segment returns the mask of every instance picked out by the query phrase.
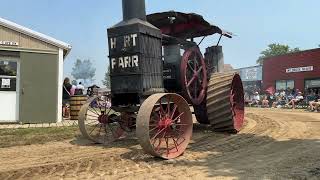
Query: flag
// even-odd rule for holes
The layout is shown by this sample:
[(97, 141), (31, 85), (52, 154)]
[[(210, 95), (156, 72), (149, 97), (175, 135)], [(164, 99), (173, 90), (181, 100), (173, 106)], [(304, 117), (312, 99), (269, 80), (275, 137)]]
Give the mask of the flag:
[(266, 92), (268, 92), (270, 94), (274, 94), (275, 92), (274, 86), (273, 88), (272, 86), (268, 88), (267, 87)]

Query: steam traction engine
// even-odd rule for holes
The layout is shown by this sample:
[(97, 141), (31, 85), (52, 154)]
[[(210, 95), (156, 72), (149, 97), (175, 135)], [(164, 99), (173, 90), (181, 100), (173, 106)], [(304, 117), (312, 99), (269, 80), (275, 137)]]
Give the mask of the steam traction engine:
[(175, 158), (184, 152), (191, 138), (193, 125), (192, 115), (189, 105), (193, 106), (198, 122), (204, 124), (211, 124), (216, 131), (238, 132), (243, 124), (244, 108), (243, 89), (240, 77), (235, 73), (223, 73), (223, 57), (221, 47), (217, 45), (206, 49), (205, 58), (201, 53), (198, 45), (193, 39), (199, 37), (204, 37), (218, 33), (220, 35), (219, 42), (222, 36), (231, 38), (231, 34), (223, 31), (219, 27), (211, 25), (198, 14), (187, 14), (173, 11), (153, 14), (146, 16), (144, 0), (123, 0), (123, 21), (108, 29), (111, 88), (111, 95), (112, 107), (108, 107), (105, 99), (98, 97), (91, 98), (82, 106), (79, 116), (79, 124), (82, 134), (87, 138), (97, 143), (108, 143), (121, 138), (130, 132), (136, 131), (137, 138), (144, 151), (154, 156), (166, 159)]

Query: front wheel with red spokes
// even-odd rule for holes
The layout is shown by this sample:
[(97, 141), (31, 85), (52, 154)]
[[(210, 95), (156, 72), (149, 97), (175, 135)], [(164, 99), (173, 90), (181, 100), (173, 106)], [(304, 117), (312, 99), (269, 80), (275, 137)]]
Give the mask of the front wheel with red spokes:
[(161, 93), (159, 94), (155, 94), (146, 99), (141, 106), (137, 117), (136, 128), (138, 140), (144, 151), (154, 156), (159, 157), (165, 159), (170, 159), (175, 158), (181, 155), (185, 150), (189, 143), (190, 139), (192, 135), (192, 129), (193, 125), (192, 116), (188, 103), (180, 95), (174, 94), (169, 94)]

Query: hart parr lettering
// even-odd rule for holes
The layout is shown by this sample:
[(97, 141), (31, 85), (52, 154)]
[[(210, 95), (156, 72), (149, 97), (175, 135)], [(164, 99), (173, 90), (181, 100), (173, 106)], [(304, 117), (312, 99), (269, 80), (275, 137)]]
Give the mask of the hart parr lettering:
[(137, 55), (133, 55), (135, 56), (127, 56), (115, 58), (111, 58), (111, 67), (112, 69), (117, 68), (128, 68), (139, 67), (139, 56)]
[[(137, 39), (138, 35), (136, 34), (128, 34), (130, 35), (126, 35), (122, 37), (114, 37), (110, 38), (110, 48), (113, 49), (111, 50), (116, 49), (117, 45), (117, 43), (121, 43), (119, 44), (122, 45), (123, 48), (135, 47), (137, 44)], [(121, 44), (122, 39), (123, 41)], [(119, 41), (121, 42), (118, 42)]]

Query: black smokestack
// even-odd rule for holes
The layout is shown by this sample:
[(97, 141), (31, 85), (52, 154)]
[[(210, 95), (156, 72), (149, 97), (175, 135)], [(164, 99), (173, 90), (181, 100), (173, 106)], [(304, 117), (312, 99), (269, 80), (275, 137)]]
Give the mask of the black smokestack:
[(126, 21), (131, 19), (136, 18), (146, 21), (146, 15), (145, 0), (122, 0), (123, 14), (123, 20)]

